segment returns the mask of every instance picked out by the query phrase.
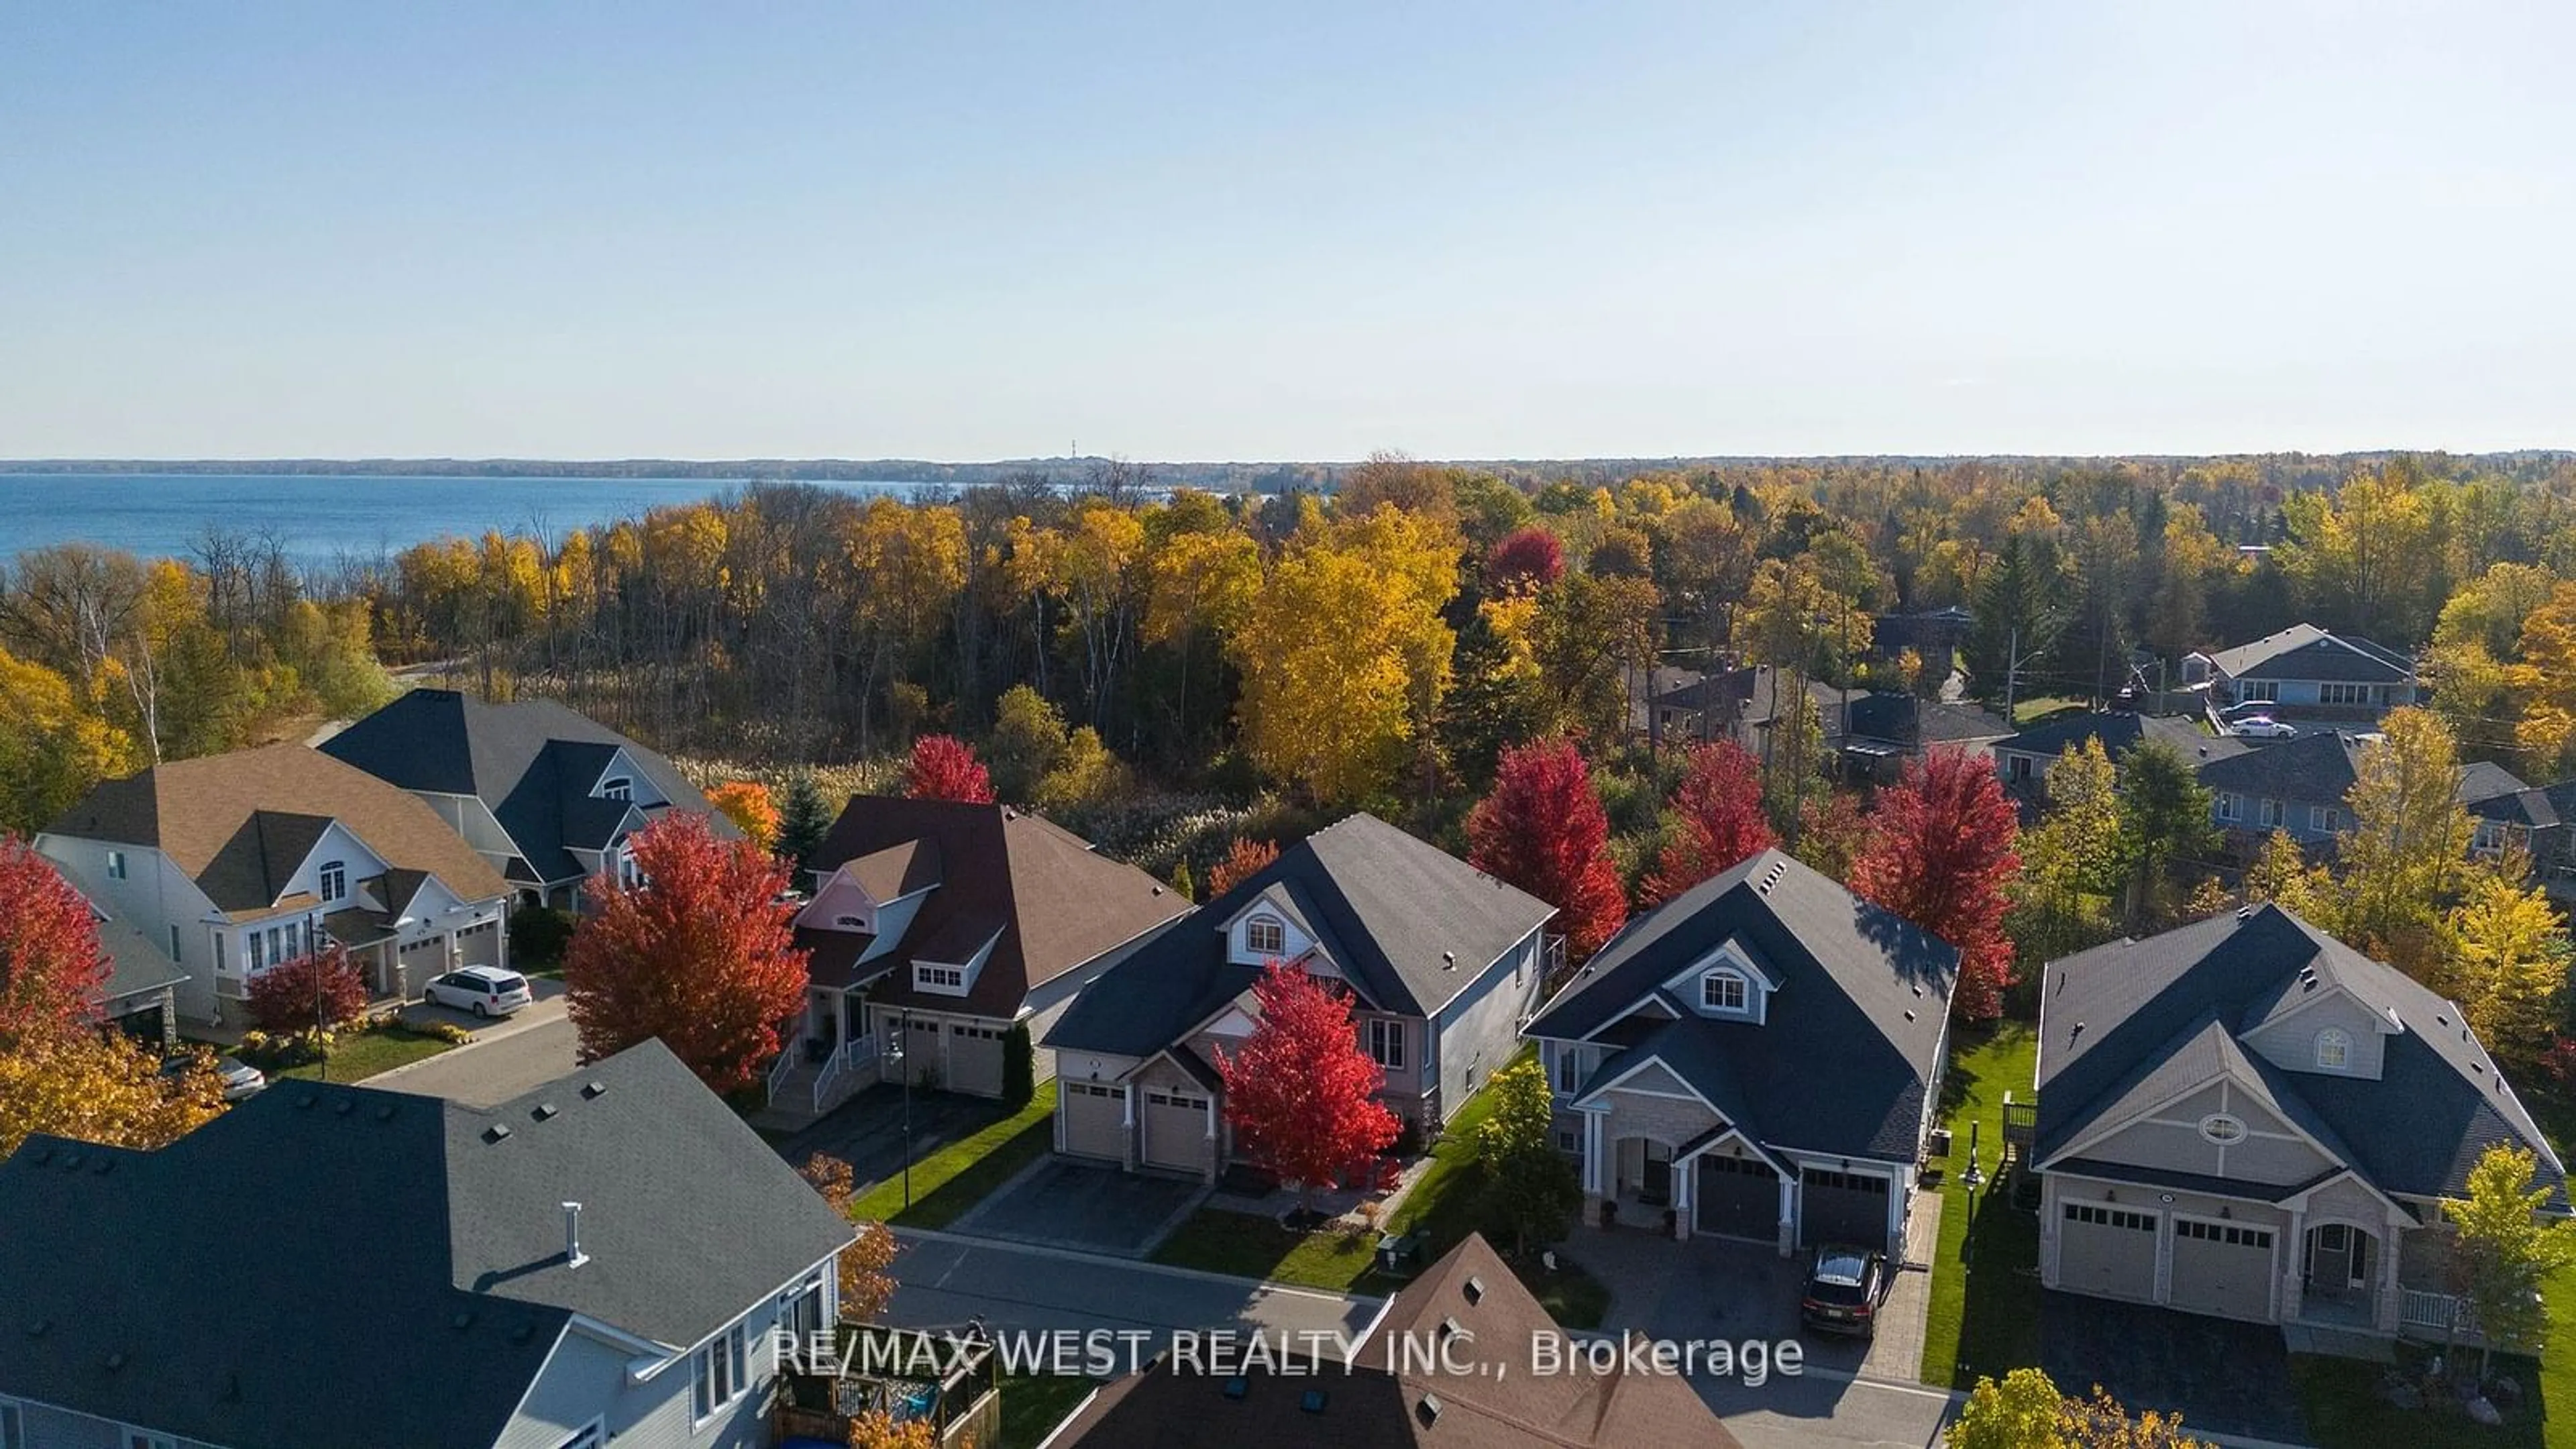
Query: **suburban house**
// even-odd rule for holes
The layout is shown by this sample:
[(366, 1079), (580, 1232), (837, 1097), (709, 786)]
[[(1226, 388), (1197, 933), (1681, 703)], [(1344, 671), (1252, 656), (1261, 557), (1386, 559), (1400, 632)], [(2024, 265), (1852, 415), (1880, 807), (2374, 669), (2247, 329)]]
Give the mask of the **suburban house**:
[(1893, 663), (1908, 649), (1915, 651), (1927, 676), (1935, 682), (1948, 678), (1958, 667), (1958, 656), (1974, 627), (1974, 616), (1968, 609), (1955, 605), (1913, 613), (1880, 615), (1872, 620), (1870, 650), (1873, 659)]
[(2271, 904), (2083, 952), (2045, 967), (2036, 1077), (2039, 1097), (2031, 1159), (2042, 1178), (2040, 1267), (2048, 1287), (2245, 1320), (2441, 1338), (2454, 1326), (2441, 1198), (2465, 1195), (2468, 1174), (2486, 1148), (2504, 1143), (2534, 1150), (2555, 1211), (2566, 1211), (2565, 1174), (2548, 1143), (2452, 1003)]
[(63, 861), (48, 862), (89, 907), (98, 935), (100, 948), (109, 963), (109, 976), (92, 999), (100, 1021), (139, 1039), (169, 1047), (177, 1042), (178, 988), (188, 977), (160, 944), (130, 922), (102, 907), (105, 891), (78, 878)]
[(2576, 830), (2569, 827), (2576, 822), (2576, 779), (2553, 784), (2541, 792), (2552, 817), (2558, 823), (2554, 832), (2540, 837), (2534, 844), (2535, 873), (2550, 894), (2564, 901), (2576, 898)]
[(1926, 700), (1904, 692), (1876, 691), (1854, 696), (1828, 714), (1828, 734), (1836, 740), (1846, 777), (1886, 783), (1897, 779), (1905, 761), (1920, 758), (1928, 749), (1944, 746), (1982, 752), (2014, 732), (1999, 716), (1972, 704)]
[[(2304, 844), (2329, 845), (2351, 824), (2347, 796), (2358, 776), (2361, 753), (2376, 736), (2320, 731), (2210, 762), (2197, 771), (2200, 782), (2212, 792), (2213, 819), (2230, 835), (2232, 847), (2241, 855), (2255, 851), (2274, 830), (2285, 830)], [(2558, 819), (2545, 792), (2531, 788), (2493, 762), (2478, 761), (2462, 768), (2456, 797), (2475, 820), (2472, 853), (2491, 857), (2515, 846), (2538, 858), (2557, 843)]]
[(1214, 1179), (1233, 1152), (1214, 1055), (1237, 1047), (1258, 1024), (1253, 984), (1272, 962), (1290, 963), (1349, 992), (1360, 1044), (1386, 1072), (1379, 1099), (1410, 1124), (1445, 1123), (1518, 1049), (1518, 1030), (1536, 1004), (1557, 941), (1542, 934), (1553, 908), (1373, 816), (1359, 813), (1317, 832), (1114, 965), (1046, 1035), (1060, 1073), (1056, 1148), (1069, 1155)]
[(823, 1329), (837, 1319), (835, 1261), (852, 1228), (658, 1042), (647, 1042), (492, 1109), (359, 1086), (283, 1082), (159, 1151), (129, 1151), (36, 1134), (0, 1167), (0, 1281), (9, 1284), (8, 1328), (0, 1337), (0, 1440), (15, 1449), (347, 1449), (457, 1449), (457, 1445), (592, 1449), (605, 1445), (766, 1446), (777, 1327)]
[(1700, 681), (1704, 676), (1702, 672), (1669, 665), (1656, 665), (1643, 670), (1629, 669), (1623, 671), (1623, 685), (1626, 693), (1628, 730), (1634, 736), (1656, 743), (1663, 738), (1661, 720), (1654, 707), (1655, 701), (1664, 695)]
[(180, 1015), (200, 1023), (243, 1019), (250, 980), (265, 970), (333, 944), (344, 946), (377, 997), (400, 999), (457, 964), (507, 965), (506, 888), (499, 874), (423, 802), (371, 775), (301, 744), (279, 745), (165, 764), (93, 788), (36, 837), (35, 845), (108, 915), (163, 949), (185, 978), (175, 986)]
[(1991, 744), (1997, 770), (2009, 790), (2027, 803), (2044, 798), (2046, 776), (2066, 750), (2097, 739), (2115, 763), (2144, 741), (2155, 740), (2171, 746), (2195, 767), (2247, 752), (2248, 746), (2242, 739), (2209, 735), (2192, 718), (2155, 716), (2131, 712), (2070, 710), (2051, 716)]
[[(796, 941), (810, 952), (809, 1006), (771, 1084), (771, 1102), (793, 1106), (798, 1092), (818, 1112), (859, 1088), (890, 1076), (886, 1058), (899, 1049), (905, 1074), (916, 1083), (968, 1094), (998, 1097), (1005, 1086), (1005, 1057), (1015, 1025), (1034, 1043), (1113, 960), (1189, 908), (1187, 899), (1138, 869), (1097, 854), (1088, 842), (1039, 816), (998, 804), (854, 796), (811, 858), (812, 896), (796, 918)], [(1033, 1082), (1055, 1074), (1052, 1053), (1034, 1052)]]
[(2311, 624), (2299, 624), (2253, 642), (2209, 653), (2192, 653), (2182, 660), (2186, 685), (2208, 684), (2212, 702), (2222, 706), (2250, 703), (2276, 704), (2276, 718), (2374, 721), (2391, 708), (2418, 703), (2421, 695), (2415, 662), (2409, 656), (2363, 638), (2334, 634)]
[(1045, 1444), (1045, 1449), (1166, 1449), (1220, 1443), (1239, 1449), (1312, 1449), (1316, 1446), (1476, 1446), (1480, 1449), (1608, 1449), (1664, 1445), (1735, 1449), (1739, 1444), (1681, 1374), (1602, 1369), (1569, 1353), (1564, 1373), (1532, 1372), (1540, 1343), (1566, 1340), (1562, 1330), (1481, 1235), (1473, 1234), (1399, 1291), (1347, 1365), (1298, 1357), (1231, 1375), (1179, 1371), (1167, 1358), (1100, 1388)]
[(1856, 1242), (1901, 1256), (1915, 1176), (1936, 1111), (1957, 951), (1776, 849), (1764, 851), (1632, 921), (1528, 1025), (1555, 1094), (1558, 1146), (1579, 1160), (1588, 1218), (1667, 1223), (1676, 1238), (1707, 1234), (1773, 1243), (1781, 1254), (1828, 1241)]
[(1793, 688), (1796, 676), (1769, 665), (1753, 665), (1716, 671), (1663, 691), (1651, 701), (1658, 740), (1675, 745), (1731, 739), (1761, 759), (1769, 757), (1771, 731), (1782, 712), (1782, 697), (1803, 698), (1804, 707), (1828, 734), (1828, 749), (1833, 745), (1831, 730), (1842, 692), (1809, 679), (1802, 689)]
[(583, 881), (603, 872), (634, 880), (625, 841), (657, 817), (675, 809), (709, 816), (719, 836), (736, 839), (739, 833), (667, 759), (614, 731), (548, 699), (494, 703), (451, 689), (414, 689), (322, 743), (321, 751), (420, 797), (499, 872), (522, 902), (578, 909)]

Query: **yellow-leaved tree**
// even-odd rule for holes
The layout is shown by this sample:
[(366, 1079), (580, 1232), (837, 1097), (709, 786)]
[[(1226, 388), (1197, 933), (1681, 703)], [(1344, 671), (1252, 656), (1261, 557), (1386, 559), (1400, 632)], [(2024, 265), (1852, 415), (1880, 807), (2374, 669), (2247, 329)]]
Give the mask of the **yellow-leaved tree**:
[(2444, 721), (2428, 710), (2401, 707), (2382, 720), (2381, 738), (2363, 747), (2356, 765), (2357, 777), (2346, 798), (2354, 823), (2340, 844), (2341, 889), (2333, 894), (2336, 920), (2326, 923), (2346, 940), (2430, 983), (2442, 969), (2444, 915), (2465, 875), (2473, 822), (2456, 798), (2461, 773), (2455, 743)]
[(2518, 871), (2483, 868), (2473, 872), (2464, 902), (2453, 912), (2450, 924), (2454, 956), (2449, 987), (2469, 1022), (2492, 1053), (2514, 1065), (2529, 1065), (2549, 1046), (2568, 981), (2571, 951), (2561, 916), (2538, 887), (2524, 884)]
[(89, 1142), (139, 1149), (161, 1148), (224, 1110), (221, 1085), (211, 1069), (211, 1058), (180, 1074), (164, 1076), (159, 1055), (124, 1035), (82, 1031), (24, 1043), (0, 1052), (0, 1158), (12, 1154), (30, 1133), (42, 1132)]
[(63, 675), (0, 649), (0, 828), (32, 835), (100, 779), (129, 773), (141, 765), (133, 738), (87, 707)]

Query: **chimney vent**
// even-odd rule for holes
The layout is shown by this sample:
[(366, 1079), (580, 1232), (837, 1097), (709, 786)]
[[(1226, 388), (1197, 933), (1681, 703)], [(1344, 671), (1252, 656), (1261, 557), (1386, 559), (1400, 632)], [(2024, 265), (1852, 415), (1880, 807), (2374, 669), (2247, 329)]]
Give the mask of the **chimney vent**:
[(585, 1264), (590, 1258), (581, 1250), (579, 1232), (582, 1203), (569, 1201), (561, 1204), (564, 1214), (567, 1266), (571, 1268), (577, 1268)]

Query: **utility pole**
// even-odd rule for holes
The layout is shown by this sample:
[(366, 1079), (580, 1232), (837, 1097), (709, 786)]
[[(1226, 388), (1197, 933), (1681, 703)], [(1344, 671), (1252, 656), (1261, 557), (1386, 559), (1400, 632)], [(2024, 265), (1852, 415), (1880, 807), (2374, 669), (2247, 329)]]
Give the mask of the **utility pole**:
[(2018, 629), (2015, 625), (2008, 633), (2005, 723), (2009, 726), (2016, 726), (2015, 706), (2018, 660)]

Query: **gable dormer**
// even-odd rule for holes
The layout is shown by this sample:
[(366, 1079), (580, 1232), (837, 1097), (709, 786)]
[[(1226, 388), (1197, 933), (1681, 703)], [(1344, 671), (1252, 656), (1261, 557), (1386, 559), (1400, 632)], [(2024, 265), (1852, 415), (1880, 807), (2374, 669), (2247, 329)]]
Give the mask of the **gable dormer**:
[(1760, 1024), (1767, 1018), (1768, 1000), (1781, 981), (1740, 938), (1731, 938), (1664, 982), (1661, 989), (1685, 1009), (1707, 1018)]
[(630, 802), (642, 809), (670, 803), (624, 748), (614, 749), (588, 793), (592, 798)]
[(2241, 1037), (2245, 1048), (2288, 1071), (2379, 1080), (2383, 1071), (2385, 1039), (2406, 1029), (2403, 1024), (2386, 1011), (2375, 1009), (2338, 984), (2303, 973), (2280, 1003)]
[(1282, 885), (1275, 885), (1258, 896), (1222, 925), (1227, 937), (1227, 959), (1234, 964), (1260, 967), (1272, 961), (1296, 961), (1313, 951), (1318, 943), (1304, 922), (1304, 916)]

